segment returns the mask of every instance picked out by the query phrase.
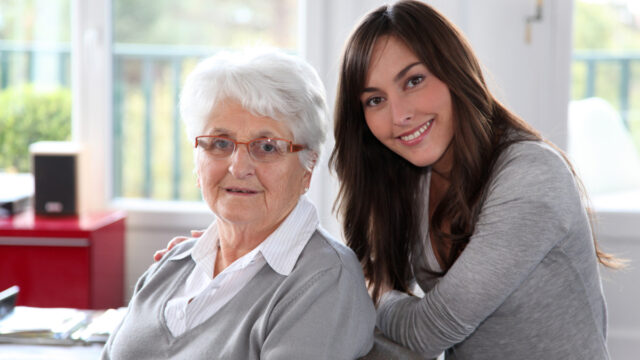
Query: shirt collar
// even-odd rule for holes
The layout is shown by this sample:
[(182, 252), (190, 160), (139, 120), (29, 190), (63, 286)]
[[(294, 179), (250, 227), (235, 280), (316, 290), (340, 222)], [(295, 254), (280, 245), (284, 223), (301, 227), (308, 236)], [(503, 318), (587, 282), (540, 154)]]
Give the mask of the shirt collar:
[[(174, 255), (168, 260), (180, 260), (185, 258), (191, 256), (196, 263), (197, 263), (211, 256), (211, 252), (213, 249), (213, 260), (214, 262), (218, 243), (218, 231), (216, 223), (216, 220), (214, 220), (196, 241), (195, 245), (186, 251)], [(213, 263), (211, 263), (212, 267)]]
[(261, 252), (268, 264), (277, 272), (282, 275), (289, 275), (296, 263), (302, 251), (313, 234), (318, 227), (319, 221), (315, 206), (303, 195), (294, 209), (273, 233), (269, 235), (261, 245)]
[[(239, 259), (242, 263), (241, 267), (245, 267), (260, 253), (271, 267), (280, 274), (285, 276), (289, 275), (296, 263), (300, 254), (319, 225), (319, 221), (316, 208), (308, 199), (306, 195), (302, 195), (296, 206), (275, 231), (268, 236), (261, 244), (249, 253)], [(210, 273), (214, 265), (218, 247), (218, 233), (217, 220), (214, 220), (205, 231), (190, 250), (172, 256), (169, 260), (180, 260), (190, 255), (196, 263), (196, 266), (206, 273)]]

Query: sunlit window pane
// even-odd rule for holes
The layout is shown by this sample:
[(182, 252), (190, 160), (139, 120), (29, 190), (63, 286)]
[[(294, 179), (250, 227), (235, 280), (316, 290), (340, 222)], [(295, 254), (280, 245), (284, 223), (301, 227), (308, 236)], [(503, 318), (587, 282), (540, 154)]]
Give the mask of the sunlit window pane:
[(0, 0), (0, 172), (11, 173), (23, 173), (30, 172), (30, 165), (28, 147), (33, 142), (44, 140), (70, 140), (71, 132), (70, 48), (70, 0)]
[(575, 2), (572, 101), (570, 105), (569, 138), (569, 152), (589, 192), (596, 198), (623, 194), (628, 199), (631, 192), (640, 198), (640, 2), (632, 0), (579, 0)]

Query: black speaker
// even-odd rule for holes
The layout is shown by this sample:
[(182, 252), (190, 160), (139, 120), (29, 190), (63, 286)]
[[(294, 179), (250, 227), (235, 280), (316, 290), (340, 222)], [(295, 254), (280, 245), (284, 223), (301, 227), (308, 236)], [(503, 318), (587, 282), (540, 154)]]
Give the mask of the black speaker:
[(31, 145), (30, 150), (32, 158), (32, 167), (34, 179), (34, 206), (36, 214), (45, 215), (77, 215), (77, 184), (78, 148), (75, 144), (67, 142), (39, 142)]

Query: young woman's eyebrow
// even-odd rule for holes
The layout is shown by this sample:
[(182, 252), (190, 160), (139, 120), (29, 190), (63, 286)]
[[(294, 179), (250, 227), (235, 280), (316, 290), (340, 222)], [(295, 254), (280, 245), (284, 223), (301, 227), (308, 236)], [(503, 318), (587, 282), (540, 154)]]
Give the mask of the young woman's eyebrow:
[[(415, 62), (413, 63), (408, 65), (399, 72), (394, 77), (394, 82), (398, 82), (401, 78), (403, 78), (410, 69), (415, 66), (421, 64), (421, 62)], [(368, 87), (362, 90), (363, 93), (371, 92), (375, 92), (379, 90), (379, 89), (372, 87)]]
[(421, 64), (421, 62), (415, 62), (413, 63), (408, 65), (399, 72), (394, 78), (394, 82), (401, 80), (411, 68), (417, 65)]

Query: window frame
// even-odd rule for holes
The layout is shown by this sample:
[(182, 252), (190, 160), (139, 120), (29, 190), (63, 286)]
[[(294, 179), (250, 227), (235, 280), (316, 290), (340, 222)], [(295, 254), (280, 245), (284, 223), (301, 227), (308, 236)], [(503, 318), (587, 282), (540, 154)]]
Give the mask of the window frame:
[(111, 142), (112, 112), (111, 18), (111, 0), (94, 0), (90, 1), (72, 0), (71, 44), (72, 54), (71, 58), (72, 96), (72, 139), (81, 145), (81, 152), (79, 161), (78, 190), (79, 208), (81, 212), (95, 212), (107, 209), (111, 193), (111, 175), (113, 171), (111, 164), (112, 140)]

